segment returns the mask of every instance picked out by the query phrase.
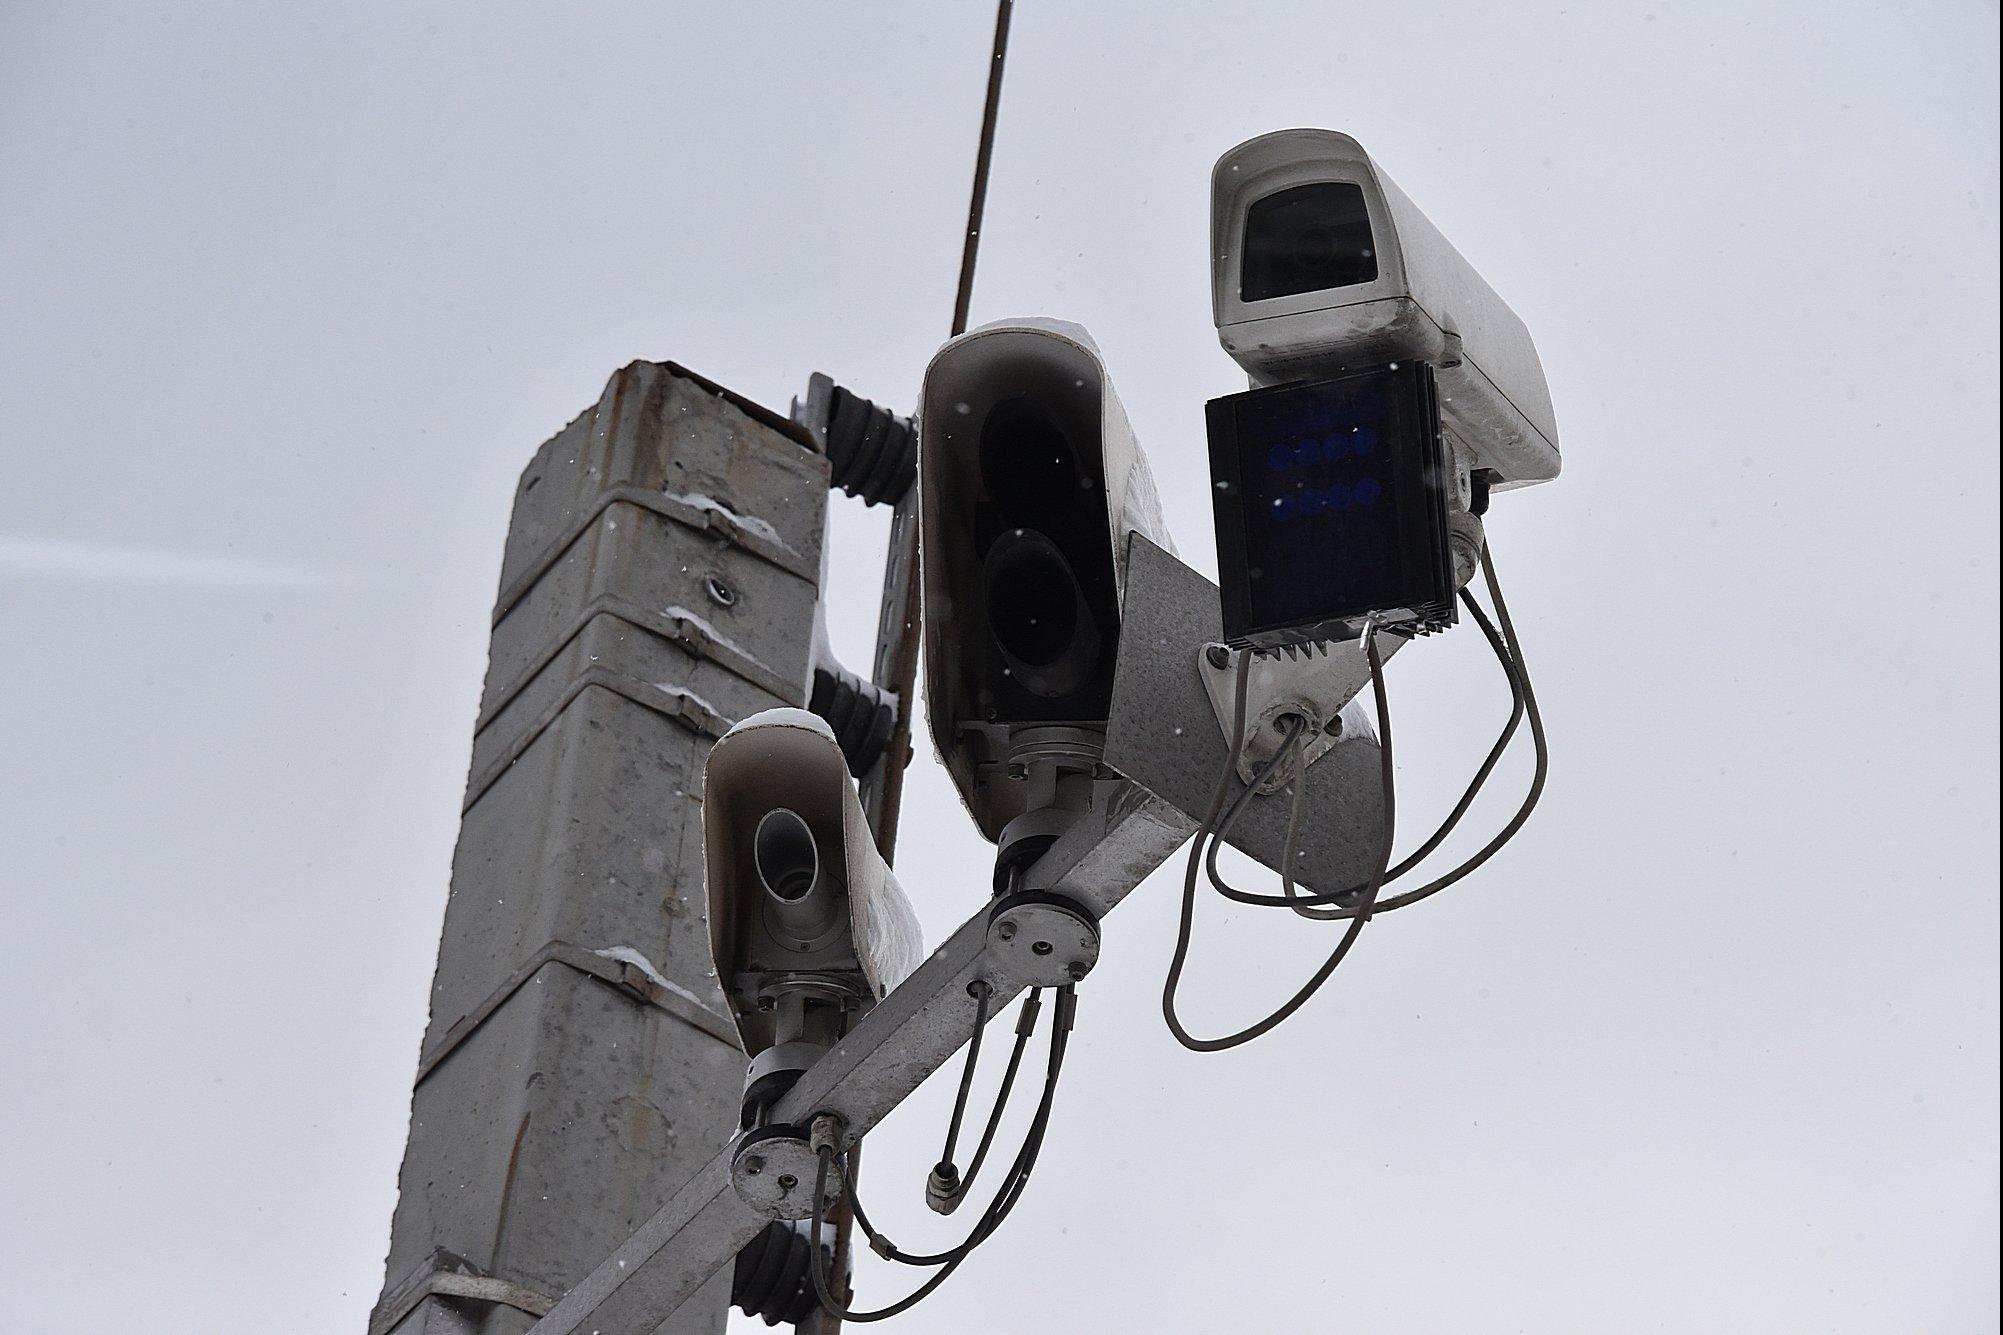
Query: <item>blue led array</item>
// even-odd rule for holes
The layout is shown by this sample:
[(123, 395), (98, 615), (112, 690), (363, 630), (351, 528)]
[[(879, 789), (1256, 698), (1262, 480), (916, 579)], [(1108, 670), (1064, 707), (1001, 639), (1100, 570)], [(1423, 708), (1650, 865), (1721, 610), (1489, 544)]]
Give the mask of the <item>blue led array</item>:
[(1323, 488), (1300, 488), (1291, 494), (1277, 498), (1271, 503), (1275, 516), (1282, 519), (1306, 518), (1325, 513), (1339, 513), (1352, 508), (1360, 508), (1374, 506), (1383, 497), (1383, 487), (1376, 478), (1364, 478), (1352, 484), (1337, 483)]
[(1276, 443), (1268, 449), (1267, 466), (1275, 474), (1339, 461), (1346, 458), (1367, 456), (1375, 452), (1378, 442), (1377, 430), (1369, 427), (1351, 427), (1348, 431)]

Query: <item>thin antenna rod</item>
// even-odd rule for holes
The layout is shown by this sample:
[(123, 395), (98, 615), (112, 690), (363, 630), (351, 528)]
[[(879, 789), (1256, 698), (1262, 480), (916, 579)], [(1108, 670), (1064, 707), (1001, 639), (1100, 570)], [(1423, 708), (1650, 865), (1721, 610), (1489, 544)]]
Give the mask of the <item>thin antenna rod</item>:
[(1002, 85), (1008, 34), (1013, 5), (1012, 0), (998, 0), (996, 27), (974, 178), (951, 331), (953, 337), (965, 332), (967, 325)]
[[(874, 800), (877, 845), (886, 862), (893, 861), (914, 704), (918, 639), (915, 601), (918, 570), (915, 493), (899, 502), (894, 518), (879, 635), (876, 680), (888, 683), (901, 702), (899, 719), (879, 767), (881, 794), (864, 793), (866, 804)], [(1013, 0), (998, 0), (996, 29), (951, 332), (954, 337), (966, 331), (998, 111)], [(852, 1211), (846, 1194), (831, 1214), (834, 1231), (833, 1281), (843, 1304), (853, 1299), (844, 1277), (852, 1233)], [(817, 1303), (809, 1317), (796, 1325), (797, 1335), (840, 1335), (842, 1316)], [(861, 1143), (850, 1149), (849, 1183), (857, 1179)]]

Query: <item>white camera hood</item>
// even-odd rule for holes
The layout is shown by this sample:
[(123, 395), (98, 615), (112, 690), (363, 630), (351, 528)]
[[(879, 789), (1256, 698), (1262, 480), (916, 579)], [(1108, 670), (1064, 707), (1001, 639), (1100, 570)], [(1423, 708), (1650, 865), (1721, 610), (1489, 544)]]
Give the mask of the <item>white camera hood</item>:
[[(1470, 456), (1471, 467), (1493, 470), (1498, 489), (1549, 480), (1561, 469), (1555, 416), (1539, 355), (1524, 323), (1352, 137), (1329, 130), (1293, 129), (1261, 135), (1226, 152), (1213, 171), (1211, 245), (1214, 320), (1223, 348), (1246, 369), (1255, 387), (1321, 378), (1410, 358), (1431, 363), (1437, 373), (1443, 421), (1449, 437)], [(1254, 206), (1284, 191), (1327, 183), (1348, 183), (1360, 189), (1367, 214), (1374, 279), (1246, 300), (1247, 221)]]
[[(748, 914), (761, 902), (749, 847), (759, 820), (773, 809), (789, 808), (806, 821), (825, 864), (838, 863), (843, 879), (854, 958), (874, 998), (880, 999), (912, 973), (922, 960), (922, 935), (912, 906), (877, 850), (839, 746), (827, 723), (801, 709), (781, 708), (758, 713), (736, 724), (714, 745), (706, 762), (704, 800), (705, 864), (711, 955), (726, 986), (756, 946)], [(738, 1013), (738, 1026), (748, 1052), (770, 1043), (770, 1019)]]

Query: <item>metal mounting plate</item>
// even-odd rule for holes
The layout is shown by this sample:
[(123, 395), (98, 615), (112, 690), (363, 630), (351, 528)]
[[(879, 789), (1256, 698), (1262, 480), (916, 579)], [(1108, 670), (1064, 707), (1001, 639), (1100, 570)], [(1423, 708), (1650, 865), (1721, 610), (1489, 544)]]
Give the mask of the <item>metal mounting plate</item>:
[[(818, 1157), (806, 1136), (793, 1127), (766, 1128), (748, 1133), (732, 1158), (731, 1178), (738, 1195), (755, 1211), (770, 1218), (801, 1219), (811, 1216), (813, 1187), (818, 1169)], [(824, 1209), (840, 1197), (841, 1185), (840, 1159), (830, 1168)]]
[(1031, 890), (1007, 895), (994, 906), (990, 921), (988, 950), (998, 969), (1011, 980), (1024, 986), (1057, 987), (1082, 981), (1098, 961), (1101, 946), (1100, 929), (1086, 912), (1057, 895)]
[[(1228, 749), (1198, 665), (1201, 647), (1222, 639), (1218, 588), (1167, 551), (1137, 534), (1131, 540), (1120, 647), (1105, 763), (1198, 822), (1206, 815)], [(1382, 798), (1378, 743), (1372, 728), (1347, 728), (1308, 773), (1295, 872), (1296, 882), (1318, 892), (1337, 892), (1367, 880), (1382, 850)], [(1232, 833), (1232, 845), (1270, 867), (1277, 866), (1284, 847), (1290, 795), (1256, 796)], [(1233, 779), (1231, 796), (1243, 790), (1242, 780)]]
[[(1238, 758), (1237, 772), (1242, 782), (1250, 783), (1256, 771), (1275, 755), (1286, 736), (1278, 721), (1289, 713), (1306, 717), (1314, 730), (1305, 747), (1304, 762), (1311, 767), (1341, 736), (1376, 735), (1368, 713), (1356, 697), (1369, 683), (1370, 672), (1361, 639), (1306, 645), (1292, 652), (1258, 654), (1250, 660), (1245, 741)], [(1198, 668), (1224, 738), (1231, 735), (1238, 663), (1250, 651), (1225, 649), (1219, 644), (1198, 651)], [(1409, 640), (1394, 633), (1380, 633), (1376, 639), (1380, 658), (1386, 660)], [(1269, 780), (1268, 792), (1288, 783), (1298, 766), (1290, 766)], [(1222, 667), (1213, 662), (1214, 656), (1225, 657)]]

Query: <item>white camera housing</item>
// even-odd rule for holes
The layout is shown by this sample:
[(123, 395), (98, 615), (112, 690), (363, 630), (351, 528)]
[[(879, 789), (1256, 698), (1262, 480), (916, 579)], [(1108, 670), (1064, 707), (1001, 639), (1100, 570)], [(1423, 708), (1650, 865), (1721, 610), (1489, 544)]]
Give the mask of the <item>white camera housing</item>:
[(1261, 135), (1226, 152), (1213, 171), (1211, 244), (1214, 321), (1223, 347), (1248, 373), (1254, 387), (1321, 378), (1409, 359), (1432, 363), (1437, 374), (1444, 429), (1469, 468), (1489, 471), (1496, 490), (1550, 480), (1561, 470), (1557, 428), (1541, 361), (1525, 324), (1350, 136), (1328, 130), (1292, 129)]
[[(1039, 801), (1015, 760), (1026, 736), (1064, 728), (1068, 734), (1102, 732), (1110, 705), (1112, 660), (1126, 575), (1127, 533), (1139, 531), (1161, 546), (1171, 546), (1151, 471), (1090, 335), (1076, 324), (1032, 317), (988, 324), (946, 342), (927, 367), (920, 398), (920, 529), (927, 717), (936, 747), (984, 837), (998, 841), (1006, 824)], [(1021, 670), (991, 639), (987, 584), (992, 574), (978, 534), (984, 500), (983, 445), (992, 413), (1020, 403), (1033, 404), (1081, 461), (1081, 477), (1102, 488), (1105, 512), (1091, 551), (1073, 550), (1072, 562), (1093, 564), (1099, 585), (1110, 567), (1110, 624), (1092, 628), (1087, 651), (1101, 655), (1106, 702), (1067, 715), (1061, 700), (1046, 710), (999, 708), (981, 698), (994, 673)]]
[(733, 726), (713, 747), (706, 763), (703, 805), (706, 892), (712, 957), (748, 1056), (804, 1035), (778, 1032), (787, 1010), (774, 1001), (787, 992), (810, 992), (832, 1011), (865, 1009), (910, 975), (922, 957), (921, 933), (910, 903), (878, 853), (843, 756), (829, 725), (808, 711), (783, 707), (754, 715)]

